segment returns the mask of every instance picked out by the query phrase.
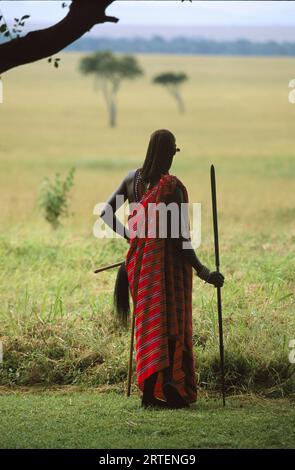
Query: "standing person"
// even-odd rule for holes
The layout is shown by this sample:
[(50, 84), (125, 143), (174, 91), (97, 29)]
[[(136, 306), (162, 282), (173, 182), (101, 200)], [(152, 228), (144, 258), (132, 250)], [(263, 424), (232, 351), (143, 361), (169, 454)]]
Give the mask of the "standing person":
[[(101, 215), (102, 219), (117, 232), (124, 236), (130, 244), (126, 259), (119, 270), (116, 282), (114, 298), (117, 310), (122, 320), (126, 323), (129, 310), (129, 290), (132, 296), (135, 319), (136, 368), (138, 385), (142, 393), (142, 406), (183, 408), (196, 401), (197, 393), (192, 338), (192, 269), (196, 271), (197, 276), (216, 287), (221, 287), (224, 282), (224, 276), (216, 271), (211, 272), (206, 266), (201, 263), (192, 247), (189, 236), (184, 237), (182, 233), (173, 239), (171, 233), (171, 213), (167, 212), (167, 237), (159, 237), (159, 222), (156, 223), (156, 236), (145, 232), (138, 236), (137, 227), (147, 227), (151, 221), (158, 220), (155, 213), (149, 212), (150, 202), (154, 208), (161, 202), (167, 205), (174, 201), (180, 209), (182, 203), (188, 203), (188, 193), (182, 182), (175, 176), (168, 174), (177, 150), (175, 135), (165, 129), (159, 129), (151, 135), (145, 160), (141, 168), (132, 171), (124, 178), (119, 187), (111, 196), (107, 203), (112, 207), (112, 215), (104, 209)], [(124, 201), (128, 199), (129, 203), (140, 203), (141, 210), (134, 210), (129, 217), (129, 230), (125, 230), (123, 226), (116, 216), (116, 196), (121, 196)], [(188, 235), (188, 224), (179, 209), (178, 216), (179, 227), (187, 226), (185, 231)]]

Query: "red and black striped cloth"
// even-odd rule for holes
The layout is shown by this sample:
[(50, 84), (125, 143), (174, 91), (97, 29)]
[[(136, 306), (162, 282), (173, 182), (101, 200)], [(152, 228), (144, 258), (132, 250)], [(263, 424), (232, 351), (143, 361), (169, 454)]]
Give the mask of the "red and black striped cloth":
[[(146, 191), (142, 198), (131, 213), (128, 220), (130, 233), (130, 245), (126, 258), (126, 265), (135, 318), (135, 339), (137, 380), (139, 388), (143, 391), (145, 378), (158, 371), (154, 394), (156, 398), (165, 399), (162, 388), (164, 379), (163, 370), (169, 366), (168, 338), (176, 339), (176, 345), (174, 354), (172, 379), (180, 394), (189, 403), (196, 401), (197, 391), (192, 341), (192, 266), (175, 250), (172, 239), (148, 236), (148, 232), (144, 232), (145, 228), (151, 226), (156, 220), (156, 231), (159, 226), (159, 219), (156, 213), (156, 207), (161, 202), (173, 201), (173, 195), (176, 185), (180, 185), (184, 195), (184, 202), (188, 202), (188, 195), (185, 187), (178, 178), (167, 173), (163, 175), (157, 185)], [(141, 237), (131, 234), (137, 229), (147, 236)]]

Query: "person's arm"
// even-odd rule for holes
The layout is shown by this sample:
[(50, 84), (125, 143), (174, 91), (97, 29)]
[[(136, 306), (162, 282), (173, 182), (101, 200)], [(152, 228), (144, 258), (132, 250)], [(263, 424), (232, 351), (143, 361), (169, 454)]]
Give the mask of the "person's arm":
[[(207, 282), (216, 286), (223, 286), (224, 277), (222, 274), (215, 271), (211, 272), (208, 267), (203, 264), (197, 256), (192, 246), (189, 234), (188, 219), (188, 213), (185, 217), (181, 209), (181, 203), (184, 203), (183, 193), (180, 187), (177, 185), (170, 202), (176, 202), (179, 208), (179, 218), (178, 222), (180, 230), (180, 236), (176, 238), (171, 237), (171, 218), (170, 211), (168, 211), (167, 218), (167, 236), (173, 240), (176, 250), (180, 252), (195, 270), (198, 277), (206, 282)], [(185, 241), (186, 248), (182, 247)], [(182, 233), (181, 227), (185, 228)], [(185, 236), (182, 234), (185, 233)]]
[[(167, 216), (167, 237), (172, 239), (175, 247), (177, 251), (181, 251), (182, 254), (196, 271), (197, 275), (202, 272), (204, 266), (196, 255), (195, 251), (192, 246), (188, 228), (187, 219), (184, 215), (181, 209), (181, 204), (184, 203), (183, 193), (180, 187), (176, 186), (173, 196), (168, 201), (177, 203), (179, 209), (178, 210), (179, 217), (178, 221), (178, 225), (180, 232), (178, 239), (171, 236), (171, 215), (169, 210)], [(183, 232), (188, 235), (184, 236), (182, 233), (181, 228), (185, 228)], [(183, 248), (183, 243), (186, 243), (186, 248)], [(209, 276), (209, 269), (208, 274)]]
[[(120, 221), (116, 215), (116, 211), (121, 207), (126, 200), (128, 196), (127, 191), (126, 181), (126, 177), (122, 181), (119, 186), (112, 194), (107, 201), (100, 215), (104, 222), (114, 231), (122, 236), (127, 240), (129, 240), (129, 235), (128, 231), (125, 227)], [(120, 198), (116, 197), (120, 196)]]

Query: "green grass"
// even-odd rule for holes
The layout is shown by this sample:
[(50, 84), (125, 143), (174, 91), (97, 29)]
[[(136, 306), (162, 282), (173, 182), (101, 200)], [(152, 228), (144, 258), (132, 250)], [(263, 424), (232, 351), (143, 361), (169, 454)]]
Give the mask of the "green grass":
[(203, 397), (187, 411), (179, 410), (145, 410), (141, 408), (138, 396), (127, 398), (118, 392), (93, 393), (85, 392), (44, 392), (33, 393), (15, 392), (0, 396), (1, 410), (0, 432), (1, 436), (0, 448), (94, 448), (98, 449), (129, 448), (155, 449), (160, 448), (184, 448), (188, 449), (203, 448), (294, 448), (295, 442), (294, 420), (295, 416), (294, 404), (286, 400), (265, 400), (253, 397), (229, 398), (224, 409), (219, 399)]
[[(4, 344), (4, 362), (0, 370), (0, 379), (2, 384), (30, 385), (43, 383), (48, 384), (82, 384), (97, 385), (119, 383), (126, 380), (129, 344), (129, 333), (117, 324), (113, 310), (112, 297), (116, 271), (95, 276), (91, 273), (95, 267), (122, 258), (126, 249), (124, 241), (114, 240), (104, 242), (104, 249), (96, 254), (96, 245), (90, 240), (70, 242), (65, 233), (61, 231), (54, 243), (35, 237), (7, 241), (5, 237), (0, 240), (1, 260), (1, 295), (7, 299), (2, 308), (1, 325), (5, 334), (1, 337)], [(224, 335), (226, 358), (226, 383), (229, 391), (263, 390), (272, 396), (283, 396), (294, 392), (294, 365), (288, 362), (288, 343), (294, 324), (292, 280), (292, 267), (295, 257), (290, 253), (282, 256), (278, 246), (271, 253), (265, 244), (270, 238), (243, 237), (230, 242), (223, 254), (223, 271), (227, 273), (227, 280), (223, 290)], [(195, 276), (193, 299), (193, 337), (199, 383), (206, 389), (219, 388), (218, 330), (216, 304), (216, 291), (212, 286), (204, 284)], [(214, 263), (208, 247), (203, 253), (203, 258), (210, 265)], [(8, 294), (10, 285), (16, 286), (13, 293)], [(255, 261), (249, 256), (249, 252), (255, 253)], [(238, 269), (233, 269), (236, 262)]]

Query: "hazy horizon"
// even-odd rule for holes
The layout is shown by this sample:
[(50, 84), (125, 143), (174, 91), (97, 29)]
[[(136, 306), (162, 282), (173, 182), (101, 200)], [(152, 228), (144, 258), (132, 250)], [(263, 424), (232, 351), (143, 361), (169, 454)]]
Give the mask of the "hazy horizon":
[[(156, 35), (169, 39), (176, 36), (197, 37), (219, 40), (232, 40), (242, 38), (257, 41), (295, 41), (295, 2), (285, 1), (200, 1), (186, 2), (161, 0), (155, 1), (128, 1), (116, 0), (107, 9), (107, 14), (119, 17), (119, 23), (107, 23), (96, 25), (84, 36), (125, 37), (123, 38), (139, 36), (143, 38), (149, 38)], [(25, 32), (39, 28), (45, 28), (61, 20), (67, 14), (67, 9), (61, 7), (61, 1), (5, 1), (1, 0), (1, 10), (9, 25), (13, 25), (14, 18), (26, 14), (32, 15), (26, 23)]]
[[(225, 40), (247, 39), (258, 42), (270, 41), (271, 40), (279, 42), (288, 41), (295, 42), (295, 28), (290, 26), (272, 25), (273, 26), (257, 25), (247, 25), (243, 26), (229, 25), (224, 26), (210, 25), (188, 25), (184, 26), (174, 25), (152, 25), (148, 24), (142, 25), (123, 25), (119, 24), (103, 24), (87, 33), (82, 37), (92, 37), (97, 38), (101, 37), (110, 38), (133, 38), (138, 37), (146, 39), (150, 39), (154, 36), (160, 36), (166, 39), (171, 39), (177, 37), (196, 38), (200, 38), (224, 41)], [(24, 31), (25, 32), (36, 29), (41, 29), (49, 26), (43, 22), (31, 22)]]

